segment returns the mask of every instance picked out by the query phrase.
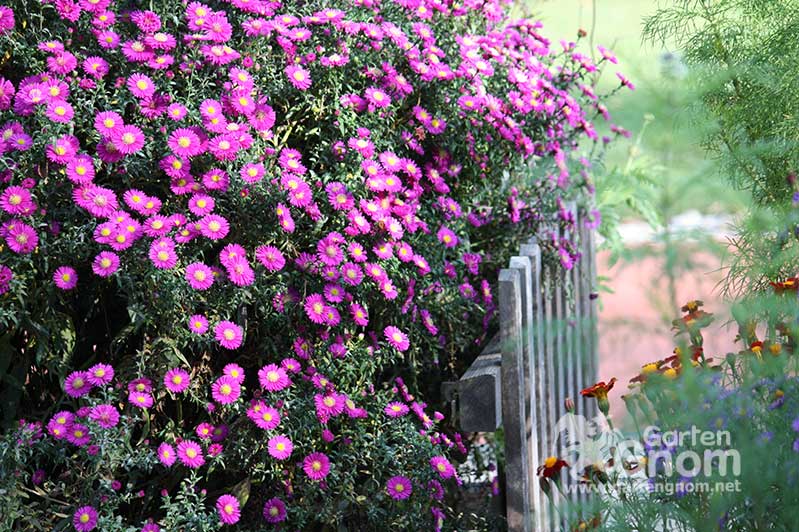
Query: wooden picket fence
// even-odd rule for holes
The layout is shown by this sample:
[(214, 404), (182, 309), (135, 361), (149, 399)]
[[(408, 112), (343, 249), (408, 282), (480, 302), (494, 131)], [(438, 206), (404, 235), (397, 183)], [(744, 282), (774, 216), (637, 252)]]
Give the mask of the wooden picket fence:
[(498, 297), (500, 330), (453, 388), (457, 399), (459, 426), (465, 432), (494, 432), (502, 425), (504, 434), (506, 516), (509, 532), (547, 532), (560, 529), (562, 525), (540, 487), (535, 471), (549, 455), (559, 455), (554, 427), (565, 414), (565, 398), (573, 398), (579, 412), (586, 416), (597, 415), (595, 401), (587, 401), (579, 395), (580, 390), (596, 382), (597, 368), (596, 302), (592, 295), (596, 282), (596, 266), (593, 233), (578, 220), (575, 226), (578, 240), (582, 257), (571, 270), (543, 265), (541, 251), (536, 238), (530, 239), (500, 272)]

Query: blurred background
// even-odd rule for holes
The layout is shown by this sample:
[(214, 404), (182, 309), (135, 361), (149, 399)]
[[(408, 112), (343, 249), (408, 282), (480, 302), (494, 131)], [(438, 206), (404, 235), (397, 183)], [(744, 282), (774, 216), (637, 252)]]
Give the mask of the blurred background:
[[(579, 28), (589, 33), (581, 42), (583, 54), (600, 44), (613, 51), (620, 61), (602, 74), (608, 92), (618, 86), (616, 71), (624, 73), (635, 85), (635, 91), (622, 90), (608, 104), (613, 122), (631, 132), (630, 139), (614, 142), (603, 167), (595, 169), (599, 209), (609, 208), (619, 216), (605, 216), (602, 223), (617, 236), (606, 241), (598, 259), (602, 287), (600, 301), (600, 380), (618, 377), (622, 390), (612, 394), (624, 393), (628, 379), (637, 374), (643, 364), (670, 356), (675, 345), (670, 321), (678, 317), (680, 305), (691, 299), (704, 300), (706, 310), (717, 315), (705, 338), (705, 354), (720, 358), (729, 351), (738, 350), (732, 343), (736, 330), (726, 327), (729, 317), (719, 283), (725, 276), (725, 255), (732, 224), (746, 207), (747, 195), (731, 189), (712, 160), (708, 160), (700, 147), (704, 128), (691, 111), (691, 73), (679, 56), (660, 44), (642, 41), (643, 20), (658, 8), (657, 0), (530, 0), (516, 9), (543, 22), (546, 37), (575, 41)], [(622, 401), (612, 401), (614, 415), (621, 417), (624, 412)]]

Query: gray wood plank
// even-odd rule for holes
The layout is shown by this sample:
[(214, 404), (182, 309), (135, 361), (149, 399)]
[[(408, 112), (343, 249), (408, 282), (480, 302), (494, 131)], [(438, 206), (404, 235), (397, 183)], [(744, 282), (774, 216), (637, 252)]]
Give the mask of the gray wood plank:
[(531, 523), (529, 478), (526, 438), (524, 394), (522, 308), (521, 280), (519, 271), (514, 269), (502, 269), (499, 275), (499, 294), (500, 328), (502, 355), (502, 415), (505, 439), (507, 524), (510, 532), (531, 532)]

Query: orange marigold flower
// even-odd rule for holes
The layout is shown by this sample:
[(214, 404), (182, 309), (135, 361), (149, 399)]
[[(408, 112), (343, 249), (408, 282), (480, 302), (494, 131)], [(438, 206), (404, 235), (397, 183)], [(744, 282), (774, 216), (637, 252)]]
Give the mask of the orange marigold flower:
[(544, 464), (538, 467), (537, 474), (545, 478), (553, 478), (559, 473), (562, 468), (569, 467), (569, 464), (565, 461), (554, 456), (550, 456), (545, 460)]
[(592, 397), (597, 399), (597, 403), (600, 410), (603, 414), (607, 415), (609, 410), (608, 392), (612, 389), (617, 379), (614, 376), (607, 384), (603, 381), (601, 381), (588, 388), (584, 389), (580, 392), (583, 397)]
[(789, 278), (784, 281), (770, 282), (771, 285), (774, 289), (775, 293), (781, 294), (787, 291), (794, 291), (799, 290), (799, 276), (794, 276), (796, 277)]

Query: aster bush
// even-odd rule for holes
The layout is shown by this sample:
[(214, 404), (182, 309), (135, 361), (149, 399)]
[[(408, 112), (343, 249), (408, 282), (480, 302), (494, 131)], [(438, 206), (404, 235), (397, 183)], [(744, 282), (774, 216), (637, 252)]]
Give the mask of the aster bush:
[(601, 47), (595, 62), (569, 42), (551, 43), (533, 20), (506, 21), (501, 1), (455, 3), (426, 0), (279, 3), (260, 0), (200, 3), (164, 0), (147, 5), (108, 0), (7, 1), (0, 9), (2, 143), (0, 147), (0, 378), (5, 435), (0, 444), (0, 526), (24, 530), (215, 530), (224, 525), (246, 530), (285, 526), (295, 529), (441, 529), (452, 515), (444, 493), (459, 482), (453, 462), (467, 451), (432, 405), (441, 379), (466, 363), (455, 355), (485, 340), (494, 312), (491, 285), (498, 263), (544, 223), (562, 230), (541, 235), (548, 259), (569, 269), (578, 258), (573, 217), (564, 202), (576, 201), (591, 226), (599, 222), (590, 209), (589, 167), (609, 138), (599, 138), (592, 120), (608, 113), (594, 89), (600, 67), (617, 61)]

